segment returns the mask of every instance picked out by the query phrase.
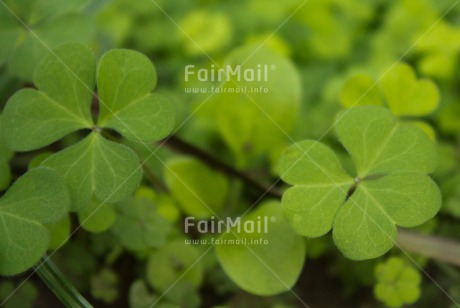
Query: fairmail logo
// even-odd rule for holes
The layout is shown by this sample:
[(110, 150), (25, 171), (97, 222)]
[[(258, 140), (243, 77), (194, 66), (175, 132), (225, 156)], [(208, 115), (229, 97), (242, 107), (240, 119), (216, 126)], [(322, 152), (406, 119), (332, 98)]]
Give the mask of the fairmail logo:
[(184, 230), (186, 234), (191, 233), (193, 231), (203, 234), (211, 233), (214, 234), (218, 234), (231, 231), (238, 234), (242, 232), (246, 234), (256, 233), (259, 234), (268, 234), (269, 224), (276, 222), (276, 217), (258, 216), (254, 219), (250, 220), (242, 220), (240, 216), (235, 218), (229, 217), (217, 221), (213, 215), (210, 220), (198, 220), (194, 217), (186, 217), (184, 223)]
[(244, 68), (240, 65), (233, 66), (229, 65), (218, 68), (214, 64), (209, 68), (203, 68), (197, 69), (194, 64), (185, 66), (184, 75), (185, 81), (188, 82), (192, 77), (201, 82), (227, 82), (232, 81), (239, 82), (243, 81), (248, 82), (268, 82), (270, 73), (268, 72), (276, 70), (276, 66), (265, 64), (259, 64), (255, 67)]

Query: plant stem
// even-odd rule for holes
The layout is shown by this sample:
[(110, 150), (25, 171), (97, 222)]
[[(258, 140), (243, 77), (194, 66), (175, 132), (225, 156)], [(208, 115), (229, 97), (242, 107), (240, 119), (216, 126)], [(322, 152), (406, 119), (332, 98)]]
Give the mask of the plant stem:
[[(460, 267), (460, 242), (435, 236), (430, 236), (399, 229), (397, 241), (400, 248), (404, 250), (422, 255), (443, 262), (458, 266)], [(271, 187), (259, 183), (241, 171), (194, 146), (176, 137), (172, 137), (164, 141), (164, 145), (176, 151), (194, 156), (210, 166), (221, 171), (229, 176), (237, 178), (256, 189), (265, 194), (280, 199), (283, 193)]]
[(62, 273), (55, 265), (48, 256), (45, 255), (42, 260), (42, 261), (36, 268), (36, 272), (41, 279), (47, 286), (57, 297), (66, 307), (77, 308), (88, 308), (93, 307), (76, 289), (73, 285)]
[(419, 233), (410, 232), (403, 230), (399, 230), (399, 233), (397, 241), (401, 247), (410, 252), (416, 253), (433, 259), (452, 264), (460, 267), (460, 243), (456, 241), (435, 236), (419, 234)]
[(202, 161), (211, 167), (224, 173), (231, 177), (240, 179), (249, 186), (250, 186), (257, 190), (262, 191), (268, 195), (279, 199), (283, 195), (279, 191), (272, 187), (260, 183), (245, 173), (220, 160), (211, 154), (175, 136), (172, 136), (160, 142), (160, 145), (164, 145), (174, 151), (192, 156)]
[[(164, 183), (159, 179), (156, 176), (148, 166), (147, 166), (145, 161), (141, 161), (141, 164), (145, 174), (149, 179), (151, 182), (158, 190), (163, 192), (166, 193), (168, 192), (168, 189)], [(139, 153), (138, 156), (140, 157)]]

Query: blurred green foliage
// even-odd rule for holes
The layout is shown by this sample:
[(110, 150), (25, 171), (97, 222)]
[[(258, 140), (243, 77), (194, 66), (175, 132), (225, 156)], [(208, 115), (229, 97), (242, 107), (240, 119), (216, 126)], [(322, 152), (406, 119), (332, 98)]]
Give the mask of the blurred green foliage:
[(374, 288), (374, 292), (377, 298), (385, 303), (388, 307), (400, 307), (406, 304), (411, 304), (417, 301), (420, 296), (420, 292), (421, 275), (418, 270), (407, 264), (402, 258), (392, 257), (385, 262), (377, 265), (375, 269), (375, 275), (377, 279), (377, 283)]
[[(16, 90), (32, 86), (34, 68), (54, 47), (67, 42), (85, 43), (98, 57), (113, 48), (129, 48), (144, 54), (154, 62), (158, 79), (157, 92), (171, 99), (178, 114), (174, 134), (238, 169), (243, 170), (262, 183), (274, 183), (279, 175), (278, 162), (281, 155), (291, 144), (304, 139), (320, 139), (334, 151), (347, 172), (356, 168), (337, 139), (333, 128), (335, 115), (344, 107), (365, 104), (387, 106), (401, 121), (415, 123), (436, 141), (439, 165), (433, 176), (443, 192), (443, 205), (436, 221), (422, 226), (420, 232), (460, 239), (458, 224), (460, 217), (460, 100), (459, 96), (460, 6), (453, 0), (325, 0), (321, 1), (205, 0), (77, 0), (6, 0), (0, 7), (0, 107), (4, 105)], [(185, 158), (158, 143), (145, 144), (113, 135), (116, 140), (129, 146), (139, 157), (143, 167), (151, 171), (142, 180), (142, 187), (132, 196), (110, 205), (91, 199), (87, 207), (52, 224), (44, 225), (50, 233), (49, 251), (58, 248), (53, 259), (84, 295), (115, 306), (148, 307), (155, 303), (160, 307), (286, 307), (302, 305), (293, 293), (287, 292), (276, 296), (256, 297), (244, 292), (264, 293), (274, 285), (273, 276), (259, 268), (260, 264), (246, 256), (241, 260), (231, 247), (219, 247), (220, 253), (206, 245), (185, 245), (185, 239), (204, 239), (209, 237), (183, 233), (183, 219), (187, 214), (209, 218), (213, 213), (235, 217), (243, 214), (256, 201), (251, 188), (192, 158)], [(449, 299), (428, 281), (421, 282), (420, 273), (405, 259), (392, 257), (353, 263), (343, 258), (334, 247), (330, 235), (320, 239), (305, 240), (306, 252), (299, 245), (293, 248), (297, 261), (288, 272), (277, 271), (305, 302), (314, 306), (332, 306), (334, 297), (351, 306), (377, 306), (376, 300), (360, 295), (372, 293), (369, 286), (374, 283), (375, 298), (389, 307), (415, 302), (422, 307), (450, 305)], [(85, 134), (78, 131), (45, 148), (45, 153), (15, 154), (0, 141), (0, 191), (4, 190), (28, 168), (38, 167), (47, 156), (81, 140)], [(201, 81), (195, 76), (186, 81), (184, 74), (186, 65), (194, 65), (197, 70), (224, 67), (228, 64), (248, 66), (269, 64), (269, 83)], [(430, 267), (430, 273), (451, 296), (458, 301), (460, 281), (430, 260), (414, 258), (422, 267)], [(13, 307), (29, 307), (38, 295), (34, 284), (27, 284), (5, 305)], [(294, 262), (285, 255), (283, 239), (275, 239), (280, 249), (259, 252), (268, 263)], [(237, 87), (267, 86), (271, 92), (242, 94), (210, 93), (209, 89), (230, 89)], [(320, 277), (309, 265), (310, 260), (330, 276), (321, 292), (312, 287)], [(0, 303), (16, 285), (2, 280), (0, 287)], [(300, 274), (301, 261), (297, 254), (306, 255), (306, 265)], [(185, 91), (194, 87), (207, 89), (206, 93)], [(264, 283), (251, 284), (260, 272)], [(36, 141), (47, 134), (35, 138), (28, 130), (25, 135)], [(121, 85), (115, 85), (105, 92), (114, 92)], [(325, 302), (319, 300), (321, 293), (330, 299)], [(72, 58), (81, 59), (83, 54), (76, 52)], [(91, 101), (93, 116), (98, 113), (94, 105)], [(67, 241), (69, 234), (75, 230), (75, 236)], [(375, 277), (370, 273), (376, 262)], [(396, 247), (388, 254), (398, 255)], [(142, 84), (141, 77), (132, 84)], [(89, 94), (86, 102), (89, 108), (91, 99)]]

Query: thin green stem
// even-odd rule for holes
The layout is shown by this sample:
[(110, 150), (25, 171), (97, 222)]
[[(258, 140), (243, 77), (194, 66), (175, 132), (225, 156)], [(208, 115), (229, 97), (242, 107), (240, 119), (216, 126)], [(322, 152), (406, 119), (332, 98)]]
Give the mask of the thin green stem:
[[(168, 193), (168, 187), (158, 178), (157, 177), (151, 169), (147, 166), (145, 161), (141, 161), (141, 164), (145, 174), (153, 185), (160, 191), (165, 192), (163, 193)], [(139, 153), (137, 153), (138, 157), (140, 157)]]
[(166, 139), (158, 143), (163, 145), (173, 151), (192, 156), (202, 161), (212, 168), (218, 170), (231, 177), (239, 179), (247, 185), (257, 190), (262, 191), (268, 196), (275, 198), (280, 198), (282, 194), (277, 188), (266, 185), (259, 182), (244, 172), (221, 160), (215, 156), (183, 140), (176, 136), (171, 136)]
[(55, 265), (49, 258), (49, 257), (45, 255), (42, 260), (36, 268), (36, 272), (41, 279), (47, 286), (57, 297), (66, 307), (77, 308), (88, 308), (93, 307), (77, 290), (73, 285), (63, 274)]

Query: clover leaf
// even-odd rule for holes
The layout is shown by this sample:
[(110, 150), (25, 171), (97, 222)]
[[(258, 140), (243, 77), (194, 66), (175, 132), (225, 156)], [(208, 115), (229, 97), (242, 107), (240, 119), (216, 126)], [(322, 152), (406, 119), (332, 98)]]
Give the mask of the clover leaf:
[(55, 170), (64, 176), (69, 186), (74, 210), (80, 210), (92, 203), (93, 194), (99, 200), (110, 203), (114, 203), (123, 199), (135, 191), (141, 181), (142, 175), (142, 171), (139, 167), (139, 162), (135, 153), (128, 147), (107, 140), (99, 134), (92, 133), (80, 142), (57, 153), (45, 160), (41, 165)]
[[(2, 191), (6, 189), (10, 183), (11, 179), (11, 173), (9, 165), (9, 161), (12, 157), (13, 156), (13, 152), (12, 152), (6, 147), (5, 146), (0, 138), (0, 191)], [(1, 137), (1, 116), (0, 118), (0, 135)]]
[(251, 293), (264, 296), (273, 295), (286, 291), (294, 285), (302, 270), (305, 258), (305, 247), (303, 239), (292, 230), (284, 218), (279, 202), (270, 201), (264, 204), (249, 214), (241, 221), (242, 225), (249, 224), (256, 224), (264, 217), (268, 218), (267, 222), (263, 222), (261, 228), (256, 231), (254, 229), (247, 231), (242, 228), (239, 232), (236, 226), (222, 236), (216, 244), (216, 253), (220, 263), (227, 274), (239, 287)]
[(158, 201), (158, 196), (151, 190), (140, 188), (133, 197), (124, 202), (121, 202), (115, 205), (116, 215), (116, 219), (111, 227), (111, 231), (118, 239), (122, 246), (132, 251), (143, 251), (152, 248), (157, 248), (164, 245), (171, 231), (172, 224), (166, 218), (162, 217), (158, 211), (157, 205)]
[(174, 126), (175, 109), (167, 98), (151, 92), (155, 89), (157, 78), (155, 68), (149, 59), (141, 54), (130, 50), (119, 49), (107, 52), (100, 60), (97, 73), (98, 93), (100, 100), (105, 103), (100, 105), (100, 113), (98, 123), (99, 127), (117, 130), (127, 138), (137, 141), (152, 142), (162, 139), (170, 133)]
[(204, 52), (212, 54), (217, 53), (229, 45), (233, 35), (233, 26), (230, 20), (226, 14), (199, 9), (200, 10), (193, 10), (189, 13), (180, 21), (181, 29), (186, 29), (184, 33), (180, 32), (180, 38), (185, 51), (188, 55), (195, 56), (202, 55)]
[(149, 284), (156, 290), (162, 292), (166, 292), (172, 288), (178, 281), (187, 282), (194, 288), (198, 289), (203, 281), (204, 272), (203, 263), (200, 258), (200, 250), (192, 245), (187, 245), (183, 239), (175, 239), (175, 240), (161, 247), (160, 249), (153, 252), (148, 259), (146, 277)]
[[(248, 159), (256, 157), (275, 149), (286, 141), (286, 134), (292, 131), (296, 121), (300, 106), (302, 88), (299, 74), (294, 65), (286, 58), (268, 49), (251, 46), (245, 46), (234, 51), (227, 57), (224, 67), (237, 67), (241, 66), (241, 70), (253, 70), (262, 67), (268, 77), (250, 81), (233, 79), (224, 82), (221, 89), (211, 103), (215, 115), (213, 119), (224, 141), (234, 153), (240, 166), (248, 163)], [(245, 93), (241, 88), (264, 89), (264, 90)]]
[(459, 42), (460, 36), (460, 30), (449, 23), (443, 20), (441, 20), (432, 30), (427, 33), (426, 37), (414, 46), (420, 57), (418, 64), (419, 69), (423, 74), (446, 80), (454, 75), (456, 71), (457, 60), (456, 55), (460, 50), (460, 46)]
[(93, 199), (90, 205), (84, 208), (78, 212), (78, 217), (81, 227), (85, 230), (94, 233), (99, 233), (103, 232), (107, 230), (114, 224), (116, 217), (116, 213), (111, 205), (102, 203), (96, 199)]
[(87, 42), (93, 35), (93, 25), (90, 17), (78, 12), (89, 1), (85, 0), (67, 1), (20, 0), (5, 0), (0, 7), (0, 41), (2, 47), (0, 51), (0, 67), (7, 62), (10, 72), (24, 80), (32, 80), (35, 67), (50, 52), (49, 48), (53, 48), (63, 43), (70, 42)]
[(71, 235), (71, 220), (70, 215), (65, 215), (63, 218), (56, 222), (49, 224), (45, 224), (50, 233), (50, 241), (49, 245), (48, 250), (55, 250), (60, 248), (70, 239)]
[(380, 83), (381, 88), (389, 107), (394, 114), (402, 116), (407, 115), (419, 116), (428, 114), (434, 111), (438, 106), (440, 102), (440, 96), (439, 91), (436, 85), (433, 81), (426, 79), (417, 80), (414, 70), (407, 64), (400, 63), (390, 70), (382, 79)]
[(382, 105), (383, 97), (389, 109), (397, 116), (422, 116), (427, 115), (434, 111), (439, 105), (440, 101), (439, 91), (435, 83), (427, 79), (422, 79), (418, 80), (414, 71), (411, 66), (403, 63), (399, 63), (389, 70), (381, 79), (378, 83), (372, 77), (367, 74), (359, 74), (352, 77), (345, 83), (341, 93), (340, 100), (343, 106), (347, 107), (351, 107), (355, 105)]
[(119, 296), (119, 277), (112, 269), (104, 268), (97, 273), (91, 276), (90, 281), (91, 294), (94, 298), (102, 301), (109, 304), (114, 302)]
[(155, 303), (157, 301), (157, 297), (152, 293), (150, 292), (148, 287), (146, 283), (142, 280), (137, 280), (132, 283), (129, 292), (129, 303), (130, 307), (137, 308), (146, 308), (152, 306), (152, 303)]
[[(12, 96), (6, 104), (1, 128), (4, 141), (8, 147), (17, 151), (30, 151), (46, 146), (77, 130), (92, 130), (88, 136), (81, 141), (47, 158), (41, 165), (58, 171), (69, 185), (73, 211), (79, 210), (90, 204), (94, 195), (100, 201), (112, 203), (120, 201), (133, 193), (138, 186), (142, 176), (138, 157), (129, 147), (105, 139), (102, 135), (105, 130), (114, 129), (126, 137), (139, 142), (152, 142), (167, 136), (172, 131), (174, 124), (174, 107), (167, 99), (157, 94), (150, 94), (156, 83), (156, 73), (153, 65), (145, 56), (137, 52), (128, 50), (113, 50), (106, 53), (100, 61), (96, 73), (96, 61), (92, 52), (86, 47), (80, 44), (67, 44), (58, 48), (38, 65), (34, 75), (34, 82), (38, 89), (23, 89)], [(93, 123), (91, 108), (96, 79), (100, 106), (100, 112), (97, 124)]]
[(374, 288), (374, 293), (377, 299), (385, 303), (389, 307), (400, 307), (406, 304), (412, 304), (417, 301), (421, 293), (420, 287), (421, 281), (421, 276), (418, 270), (410, 266), (400, 258), (392, 257), (385, 262), (377, 265), (375, 269), (375, 275), (377, 282)]
[(22, 272), (33, 266), (43, 256), (47, 249), (50, 241), (50, 233), (44, 224), (52, 223), (57, 221), (67, 214), (70, 202), (68, 190), (61, 177), (54, 171), (42, 168), (38, 168), (28, 172), (24, 176), (17, 180), (4, 196), (0, 200), (0, 243), (0, 275), (14, 275)]
[(335, 243), (346, 257), (357, 260), (375, 258), (387, 252), (394, 244), (397, 233), (396, 225), (403, 227), (412, 227), (420, 225), (433, 217), (439, 211), (441, 203), (440, 191), (432, 179), (426, 175), (434, 171), (436, 164), (436, 152), (433, 142), (418, 128), (409, 124), (398, 122), (386, 108), (374, 106), (360, 106), (345, 111), (338, 116), (336, 126), (339, 139), (353, 159), (356, 166), (356, 176), (352, 177), (345, 172), (334, 152), (326, 146), (316, 141), (306, 140), (291, 146), (282, 156), (279, 167), (284, 181), (294, 186), (290, 188), (283, 194), (282, 203), (285, 217), (297, 232), (307, 237), (320, 237), (332, 229)]
[(227, 178), (196, 159), (185, 157), (180, 157), (169, 160), (164, 171), (165, 180), (171, 192), (172, 197), (178, 202), (183, 212), (190, 216), (201, 218), (209, 218), (219, 212), (224, 205), (228, 195), (229, 185)]
[(340, 101), (344, 107), (350, 108), (356, 105), (376, 105), (380, 106), (383, 105), (383, 99), (380, 91), (378, 87), (375, 87), (375, 81), (372, 77), (367, 74), (357, 74), (348, 79), (344, 85), (341, 91), (340, 96)]

